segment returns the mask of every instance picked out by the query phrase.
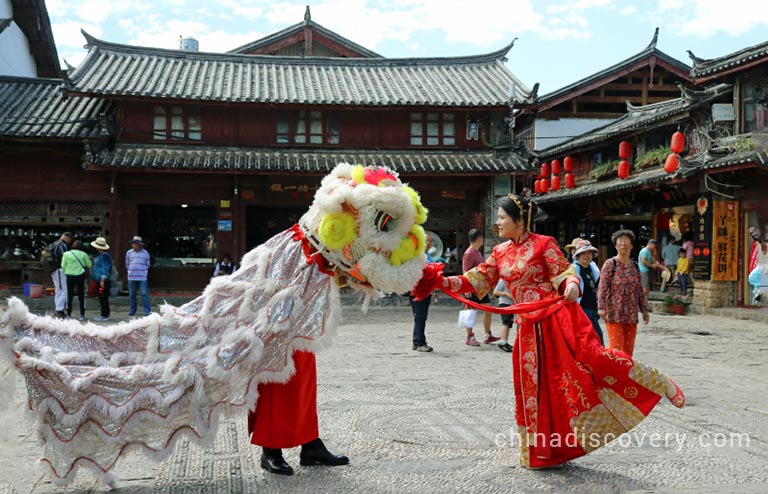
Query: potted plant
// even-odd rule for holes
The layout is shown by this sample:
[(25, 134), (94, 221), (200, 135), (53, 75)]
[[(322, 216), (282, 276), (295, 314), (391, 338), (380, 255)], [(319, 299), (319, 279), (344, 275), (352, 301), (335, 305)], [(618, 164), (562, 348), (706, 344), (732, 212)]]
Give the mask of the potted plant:
[(663, 301), (663, 305), (666, 311), (671, 314), (685, 315), (685, 305), (682, 298), (682, 295), (678, 294), (674, 295), (670, 294), (665, 297)]

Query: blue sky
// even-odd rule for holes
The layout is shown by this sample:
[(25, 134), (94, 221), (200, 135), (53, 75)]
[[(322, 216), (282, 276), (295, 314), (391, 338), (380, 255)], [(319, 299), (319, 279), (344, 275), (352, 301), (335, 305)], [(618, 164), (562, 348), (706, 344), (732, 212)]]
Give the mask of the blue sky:
[(508, 57), (507, 67), (528, 87), (540, 82), (540, 95), (551, 92), (621, 61), (644, 49), (651, 40), (656, 27), (660, 28), (658, 49), (690, 65), (687, 49), (700, 58), (715, 58), (768, 40), (768, 8), (759, 8), (760, 0), (644, 0), (640, 1), (584, 0), (557, 1), (495, 0), (326, 0), (319, 2), (244, 0), (48, 0), (46, 4), (60, 56), (76, 67), (85, 56), (81, 28), (100, 39), (118, 43), (177, 49), (179, 36), (190, 36), (199, 40), (201, 51), (224, 52), (302, 21), (306, 4), (310, 5), (313, 21), (387, 57), (423, 57), (468, 55), (494, 51), (518, 38)]

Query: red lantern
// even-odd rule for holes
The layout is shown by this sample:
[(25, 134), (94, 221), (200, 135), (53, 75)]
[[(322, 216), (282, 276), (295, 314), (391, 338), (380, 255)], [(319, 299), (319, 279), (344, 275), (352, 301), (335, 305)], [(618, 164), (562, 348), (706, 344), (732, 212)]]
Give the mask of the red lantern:
[(549, 177), (550, 175), (550, 167), (549, 163), (545, 162), (541, 164), (541, 173), (542, 177)]
[(570, 189), (574, 188), (575, 184), (574, 174), (570, 173), (566, 173), (565, 176), (565, 184), (566, 188)]
[(542, 194), (546, 194), (548, 192), (549, 188), (549, 180), (545, 178), (541, 180), (540, 187), (540, 191)]
[(564, 170), (567, 174), (573, 171), (573, 158), (570, 156), (566, 156), (563, 163)]
[(628, 141), (621, 141), (619, 144), (619, 158), (623, 160), (629, 160), (631, 153), (631, 143)]
[(561, 171), (561, 164), (560, 160), (553, 160), (551, 164), (552, 172), (553, 175), (560, 175)]
[(685, 137), (683, 133), (678, 131), (672, 135), (670, 147), (672, 153), (680, 153), (684, 150), (685, 144)]
[(619, 163), (618, 170), (618, 177), (621, 179), (626, 179), (629, 175), (630, 170), (630, 166), (629, 161), (625, 160), (623, 160)]
[(673, 173), (678, 170), (679, 164), (679, 156), (674, 153), (670, 153), (666, 159), (664, 169), (668, 173)]
[(561, 179), (559, 175), (554, 175), (552, 179), (552, 190), (557, 192), (560, 188), (561, 184)]
[(538, 179), (534, 181), (534, 192), (535, 194), (539, 194), (540, 192), (540, 183), (539, 179)]

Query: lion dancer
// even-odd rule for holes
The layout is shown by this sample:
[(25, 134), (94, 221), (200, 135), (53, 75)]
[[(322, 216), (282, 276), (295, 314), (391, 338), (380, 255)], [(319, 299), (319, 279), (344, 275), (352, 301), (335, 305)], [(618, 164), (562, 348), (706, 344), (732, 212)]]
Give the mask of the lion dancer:
[[(419, 195), (409, 187), (401, 185), (397, 177), (385, 168), (354, 166), (349, 171), (350, 175), (319, 201), (334, 205), (321, 217), (310, 212), (292, 229), (294, 240), (300, 241), (308, 264), (315, 263), (322, 272), (334, 278), (338, 284), (349, 284), (357, 289), (370, 292), (374, 286), (386, 287), (397, 280), (413, 286), (419, 278), (425, 257), (425, 234), (421, 226), (427, 219), (427, 210), (422, 206)], [(259, 394), (257, 409), (248, 416), (248, 428), (252, 443), (263, 448), (260, 464), (263, 469), (275, 474), (292, 475), (294, 470), (283, 458), (282, 449), (301, 445), (300, 462), (302, 466), (336, 466), (349, 464), (348, 456), (331, 454), (319, 437), (316, 397), (317, 385), (315, 356), (312, 352), (294, 351), (293, 358), (296, 371), (287, 383), (261, 383), (258, 388)], [(393, 242), (386, 259), (378, 255), (358, 256), (364, 250), (358, 247), (361, 237), (375, 237)], [(379, 204), (386, 204), (389, 212), (381, 210), (362, 210), (356, 206), (363, 195), (377, 199)], [(391, 278), (374, 280), (373, 273), (392, 273)], [(409, 199), (404, 203), (395, 199), (403, 190)], [(391, 186), (399, 184), (399, 190)]]

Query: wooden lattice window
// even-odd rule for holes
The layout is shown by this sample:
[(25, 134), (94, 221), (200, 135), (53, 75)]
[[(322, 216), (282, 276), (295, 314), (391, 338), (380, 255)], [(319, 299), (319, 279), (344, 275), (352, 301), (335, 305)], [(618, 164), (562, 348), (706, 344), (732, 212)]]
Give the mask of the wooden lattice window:
[(198, 109), (183, 108), (179, 106), (166, 107), (162, 106), (155, 106), (153, 110), (154, 114), (153, 127), (153, 140), (194, 140), (198, 141), (202, 139), (202, 132), (200, 114)]
[(410, 144), (414, 146), (436, 146), (443, 145), (450, 146), (455, 145), (456, 141), (455, 122), (455, 117), (453, 113), (441, 113), (433, 112), (423, 113), (420, 112), (416, 113), (411, 113), (410, 122)]

